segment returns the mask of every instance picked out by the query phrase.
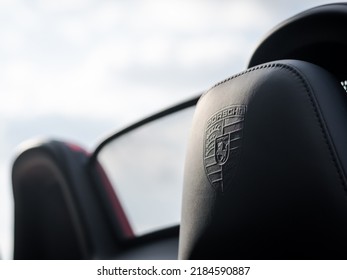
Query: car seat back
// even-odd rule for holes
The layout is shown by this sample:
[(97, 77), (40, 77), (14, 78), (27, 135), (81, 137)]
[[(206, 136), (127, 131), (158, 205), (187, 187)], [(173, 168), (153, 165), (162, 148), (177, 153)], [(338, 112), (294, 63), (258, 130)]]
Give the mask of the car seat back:
[(347, 70), (345, 66), (347, 41), (343, 35), (347, 20), (347, 4), (341, 3), (313, 8), (289, 19), (272, 30), (256, 49), (249, 63), (249, 69), (219, 83), (204, 94), (199, 101), (194, 119), (189, 148), (186, 159), (179, 255), (183, 259), (347, 259), (344, 237), (347, 233), (347, 203), (346, 188), (347, 156), (345, 146), (347, 135), (345, 124), (347, 120), (347, 99), (341, 83), (346, 87)]
[[(12, 172), (12, 179), (15, 207), (14, 259), (87, 259), (110, 258), (118, 249), (116, 234), (108, 218), (109, 209), (105, 209), (101, 195), (104, 185), (96, 185), (95, 177), (103, 177), (101, 167), (89, 166), (90, 155), (77, 145), (59, 141), (45, 141), (29, 146), (18, 155), (13, 165)], [(108, 200), (112, 199), (114, 194), (108, 193)]]
[(320, 6), (310, 9), (288, 19), (277, 26), (259, 43), (250, 60), (248, 67), (252, 67), (264, 63), (282, 59), (295, 59), (307, 61), (322, 67), (336, 76), (339, 80), (343, 81), (347, 79), (346, 57), (347, 41), (345, 35), (345, 28), (347, 21), (347, 3), (338, 3)]
[(320, 67), (303, 61), (293, 60), (271, 62), (257, 66), (223, 81), (205, 93), (199, 101), (194, 118), (186, 161), (179, 254), (182, 259), (347, 259), (347, 246), (345, 242), (347, 231), (347, 183), (346, 179), (347, 165), (347, 131), (345, 127), (347, 120), (347, 102), (345, 92), (335, 77)]

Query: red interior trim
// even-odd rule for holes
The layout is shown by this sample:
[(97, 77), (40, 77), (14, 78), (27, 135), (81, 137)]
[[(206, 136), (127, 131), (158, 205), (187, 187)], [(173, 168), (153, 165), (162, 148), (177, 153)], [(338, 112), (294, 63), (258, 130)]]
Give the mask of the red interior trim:
[(113, 187), (112, 186), (104, 170), (98, 161), (96, 164), (97, 171), (99, 175), (102, 182), (102, 184), (105, 188), (107, 194), (111, 202), (112, 207), (119, 223), (126, 238), (132, 238), (135, 236), (130, 224), (118, 198)]

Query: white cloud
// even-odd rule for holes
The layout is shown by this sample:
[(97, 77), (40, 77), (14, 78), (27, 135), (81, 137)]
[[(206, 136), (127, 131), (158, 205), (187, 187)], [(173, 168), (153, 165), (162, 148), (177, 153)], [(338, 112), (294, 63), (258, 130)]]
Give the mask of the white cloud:
[(90, 0), (61, 0), (57, 1), (45, 0), (37, 0), (35, 1), (39, 8), (49, 12), (62, 12), (66, 13), (67, 12), (76, 11), (78, 12), (79, 10), (91, 7), (94, 1)]
[(148, 0), (150, 1), (143, 1), (138, 12), (142, 17), (142, 21), (134, 22), (139, 28), (141, 26), (149, 28), (157, 27), (165, 29), (184, 29), (188, 31), (195, 30), (205, 26), (207, 24), (204, 20), (209, 15), (208, 4), (206, 1), (154, 1)]
[(88, 27), (82, 19), (70, 18), (68, 19), (63, 20), (57, 24), (57, 32), (61, 34), (62, 38), (71, 43), (80, 47), (82, 47), (88, 44), (91, 37), (90, 30), (89, 32)]
[(88, 14), (88, 19), (90, 27), (95, 30), (105, 32), (106, 31), (112, 32), (112, 28), (114, 28), (118, 25), (124, 26), (124, 24), (127, 20), (129, 16), (129, 3), (122, 1), (102, 1), (98, 7), (94, 7), (96, 8)]
[[(6, 104), (0, 105), (2, 113), (34, 116), (51, 112), (62, 112), (74, 115), (108, 115), (127, 116), (130, 109), (137, 100), (145, 102), (146, 98), (140, 92), (159, 96), (152, 99), (158, 103), (157, 107), (163, 104), (163, 99), (171, 100), (176, 98), (167, 97), (179, 91), (185, 94), (192, 89), (192, 94), (201, 89), (199, 83), (194, 90), (192, 84), (188, 85), (182, 82), (187, 80), (185, 71), (193, 71), (195, 76), (200, 76), (203, 69), (216, 68), (216, 65), (224, 65), (226, 60), (230, 60), (234, 57), (245, 57), (247, 42), (237, 28), (225, 31), (228, 21), (237, 22), (242, 19), (233, 17), (234, 9), (216, 6), (207, 1), (178, 2), (148, 1), (127, 5), (116, 2), (103, 2), (99, 5), (79, 1), (69, 3), (64, 1), (58, 4), (39, 0), (38, 7), (44, 7), (43, 11), (74, 11), (75, 17), (54, 17), (54, 26), (64, 40), (52, 41), (58, 45), (43, 50), (49, 60), (45, 61), (32, 49), (24, 59), (14, 59), (2, 66), (6, 73), (1, 79), (0, 89), (2, 93), (7, 95)], [(13, 30), (14, 36), (9, 35), (14, 42), (7, 48), (24, 45), (26, 39), (18, 28)], [(79, 57), (78, 48), (70, 49), (67, 53), (61, 52), (55, 58), (55, 52), (67, 48), (66, 41), (78, 46), (85, 55)], [(33, 46), (37, 45), (39, 52), (45, 35), (35, 32)], [(236, 11), (249, 10), (249, 5), (232, 4)], [(104, 34), (105, 28), (112, 26), (116, 29), (108, 34)], [(135, 79), (141, 75), (141, 70), (149, 82)], [(155, 69), (153, 75), (162, 75), (157, 77), (150, 77), (147, 70)], [(95, 5), (95, 14), (88, 8)], [(125, 20), (120, 30), (120, 19)], [(251, 26), (258, 25), (256, 20)], [(146, 28), (153, 28), (146, 33)], [(170, 83), (176, 87), (174, 91)], [(225, 11), (230, 10), (231, 16)], [(131, 74), (136, 69), (136, 75)], [(62, 55), (63, 63), (59, 60)], [(53, 23), (48, 21), (47, 26)], [(217, 18), (215, 12), (220, 14)], [(161, 80), (167, 81), (166, 85)]]
[(219, 36), (209, 36), (197, 38), (193, 38), (189, 40), (182, 42), (178, 50), (178, 58), (181, 64), (189, 68), (193, 68), (197, 69), (201, 67), (210, 67), (214, 65), (218, 65), (223, 64), (225, 60), (231, 59), (234, 57), (242, 56), (245, 57), (245, 52), (248, 46), (246, 39), (239, 36), (239, 34), (234, 34), (230, 38), (226, 38)]
[(199, 0), (187, 1), (158, 1), (149, 0), (145, 1), (140, 1), (136, 9), (131, 17), (132, 21), (127, 23), (137, 30), (163, 30), (173, 32), (179, 31), (188, 34), (208, 33), (210, 31), (218, 32), (218, 29), (231, 32), (237, 30), (241, 32), (245, 30), (255, 28), (260, 29), (268, 24), (272, 19), (272, 15), (268, 10), (267, 3), (259, 1), (220, 1), (217, 3), (213, 1), (203, 1)]
[(172, 38), (156, 36), (152, 36), (143, 40), (138, 47), (137, 56), (137, 62), (148, 67), (163, 67), (168, 66), (174, 53), (174, 43), (172, 42)]
[(16, 29), (12, 28), (7, 28), (9, 29), (0, 29), (0, 38), (2, 38), (2, 42), (0, 46), (1, 51), (3, 55), (7, 55), (13, 53), (15, 53), (24, 48), (25, 42), (24, 34), (20, 31)]
[[(219, 15), (216, 19), (219, 26), (233, 31), (239, 30), (241, 35), (246, 30), (261, 30), (273, 21), (273, 14), (269, 12), (267, 3), (264, 4), (265, 1), (231, 1), (225, 2), (223, 8), (218, 10)], [(219, 5), (214, 5), (215, 9)]]

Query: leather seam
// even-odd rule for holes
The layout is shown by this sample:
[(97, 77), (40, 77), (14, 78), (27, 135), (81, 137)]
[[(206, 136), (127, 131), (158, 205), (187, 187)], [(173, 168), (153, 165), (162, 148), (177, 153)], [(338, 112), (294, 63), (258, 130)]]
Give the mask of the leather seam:
[(320, 112), (317, 100), (314, 98), (312, 90), (309, 84), (302, 73), (297, 69), (294, 66), (281, 63), (271, 63), (267, 64), (263, 64), (249, 69), (238, 74), (232, 76), (216, 84), (204, 93), (199, 100), (199, 103), (205, 95), (215, 88), (224, 84), (234, 79), (249, 73), (262, 69), (279, 68), (287, 70), (297, 78), (298, 78), (302, 85), (308, 97), (312, 107), (320, 129), (323, 137), (323, 140), (326, 144), (334, 167), (336, 171), (340, 182), (346, 194), (347, 193), (346, 182), (344, 174), (339, 160), (336, 155), (336, 151), (334, 147), (328, 131), (325, 124), (324, 118)]
[(338, 177), (343, 188), (346, 194), (347, 193), (345, 176), (339, 159), (338, 158), (336, 150), (332, 141), (327, 127), (325, 118), (323, 116), (320, 108), (318, 102), (314, 96), (313, 91), (309, 84), (302, 73), (297, 69), (292, 66), (287, 65), (283, 65), (283, 68), (288, 70), (298, 78), (302, 83), (309, 98), (310, 102), (312, 106), (322, 134), (325, 142), (328, 148), (329, 153), (333, 164), (336, 170)]
[(246, 70), (237, 74), (236, 74), (217, 83), (201, 95), (199, 101), (208, 93), (215, 88), (232, 80), (239, 77), (252, 72), (262, 69), (278, 67), (282, 67), (286, 65), (283, 64), (275, 63), (271, 64), (263, 64)]

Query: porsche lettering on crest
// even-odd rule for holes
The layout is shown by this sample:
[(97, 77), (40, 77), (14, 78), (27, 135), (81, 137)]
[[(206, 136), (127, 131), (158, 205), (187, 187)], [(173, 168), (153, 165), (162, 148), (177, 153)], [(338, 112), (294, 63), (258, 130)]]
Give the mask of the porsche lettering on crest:
[(204, 153), (204, 163), (207, 176), (213, 188), (217, 191), (224, 192), (229, 184), (230, 179), (233, 177), (236, 167), (236, 163), (240, 153), (241, 143), (246, 106), (242, 105), (234, 105), (223, 109), (214, 114), (207, 122), (205, 134)]

